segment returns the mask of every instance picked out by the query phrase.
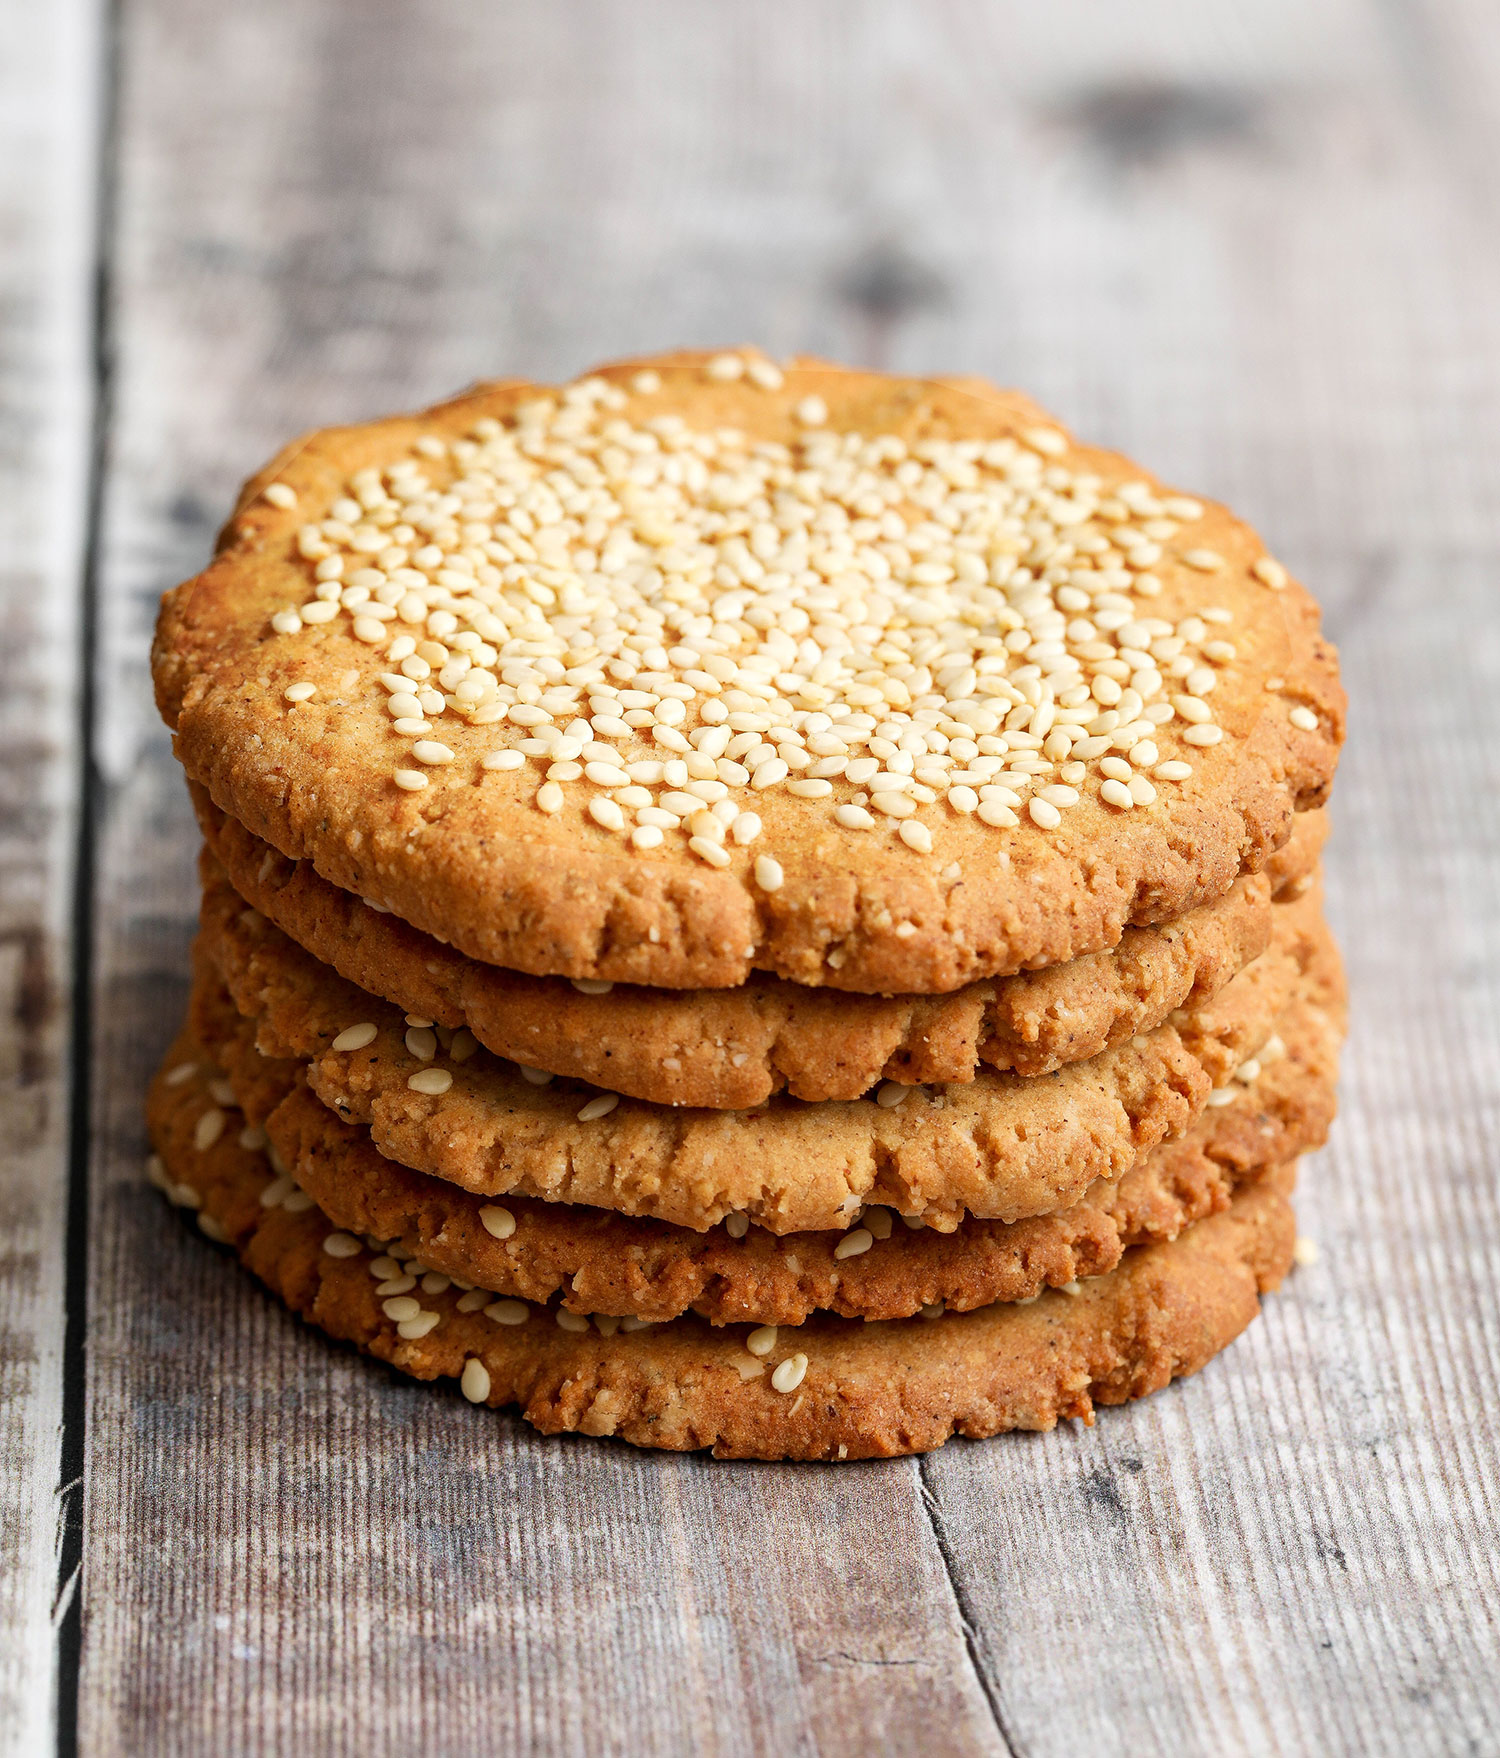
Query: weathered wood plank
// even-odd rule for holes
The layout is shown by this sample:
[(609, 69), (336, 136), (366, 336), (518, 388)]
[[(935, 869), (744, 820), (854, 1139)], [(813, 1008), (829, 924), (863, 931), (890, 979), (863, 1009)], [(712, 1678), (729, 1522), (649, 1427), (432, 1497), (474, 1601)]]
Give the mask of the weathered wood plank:
[[(1050, 1750), (1086, 1737), (1105, 1750), (1449, 1750), (1477, 1737), (1494, 1544), (1492, 1267), (1495, 951), (1480, 903), (1495, 860), (1494, 820), (1460, 803), (1481, 781), (1477, 744), (1448, 759), (1494, 692), (1478, 582), (1500, 539), (1482, 460), (1495, 456), (1494, 399), (1448, 396), (1497, 353), (1494, 252), (1416, 101), (1388, 12), (1364, 5), (1057, 7), (879, 4), (493, 6), (277, 4), (236, 12), (141, 0), (127, 10), (118, 290), (119, 412), (103, 551), (107, 601), (101, 750), (111, 784), (102, 858), (87, 1645), (81, 1718), (85, 1751), (348, 1750)], [(1330, 597), (1360, 705), (1332, 880), (1361, 1008), (1340, 1139), (1309, 1178), (1307, 1227), (1327, 1248), (1231, 1357), (1191, 1385), (1084, 1433), (953, 1448), (925, 1464), (828, 1473), (636, 1457), (610, 1445), (548, 1443), (352, 1361), (289, 1322), (140, 1187), (139, 1089), (179, 1007), (192, 896), (188, 816), (147, 699), (142, 658), (156, 590), (196, 565), (237, 478), (294, 428), (417, 402), (484, 372), (565, 373), (612, 352), (744, 337), (906, 367), (955, 367), (1027, 384), (1079, 425), (1247, 508)], [(1455, 651), (1467, 668), (1435, 705), (1403, 694), (1402, 664), (1430, 683)]]
[(90, 293), (94, 246), (95, 125), (100, 24), (90, 0), (61, 0), (52, 7), (0, 6), (0, 471), (0, 599), (7, 636), (0, 653), (0, 1151), (0, 1585), (0, 1753), (34, 1754), (49, 1743), (53, 1708), (53, 1613), (58, 1587), (69, 1074), (67, 1052), (72, 950), (70, 910), (81, 769), (77, 737), (81, 604), (93, 395)]

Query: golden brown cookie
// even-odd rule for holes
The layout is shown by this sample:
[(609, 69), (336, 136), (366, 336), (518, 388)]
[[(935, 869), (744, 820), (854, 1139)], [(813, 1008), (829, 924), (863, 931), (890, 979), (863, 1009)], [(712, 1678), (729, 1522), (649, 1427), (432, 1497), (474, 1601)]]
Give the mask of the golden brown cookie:
[(474, 958), (519, 971), (681, 988), (738, 986), (756, 968), (808, 984), (877, 993), (931, 993), (1109, 948), (1128, 926), (1175, 920), (1262, 866), (1288, 836), (1293, 813), (1324, 801), (1343, 734), (1344, 699), (1313, 601), (1225, 510), (1174, 494), (1116, 455), (1077, 445), (1027, 399), (972, 380), (900, 379), (804, 361), (783, 372), (758, 359), (684, 354), (610, 367), (558, 392), (518, 383), (484, 386), (427, 413), (304, 437), (250, 481), (208, 570), (166, 596), (153, 649), (158, 699), (188, 773), (258, 837)]
[(332, 1226), (308, 1197), (270, 1167), (254, 1131), (237, 1129), (218, 1102), (196, 1045), (186, 1037), (173, 1047), (151, 1089), (147, 1111), (156, 1152), (150, 1175), (210, 1239), (227, 1244), (294, 1313), (420, 1379), (456, 1377), (471, 1402), (517, 1406), (543, 1432), (574, 1431), (678, 1451), (711, 1448), (719, 1457), (850, 1459), (924, 1452), (957, 1433), (977, 1438), (1012, 1429), (1049, 1430), (1062, 1417), (1091, 1421), (1094, 1407), (1142, 1396), (1202, 1366), (1244, 1329), (1291, 1266), (1295, 1227), (1288, 1197), (1291, 1168), (1261, 1181), (1171, 1243), (1134, 1249), (1111, 1273), (1024, 1305), (995, 1305), (972, 1312), (871, 1324), (822, 1316), (775, 1335), (684, 1318), (665, 1326), (577, 1315), (466, 1290), (440, 1277), (408, 1294), (381, 1294), (376, 1247)]
[(264, 1128), (277, 1162), (339, 1228), (386, 1242), (391, 1255), (509, 1296), (544, 1302), (557, 1295), (572, 1311), (669, 1320), (691, 1309), (713, 1323), (799, 1325), (817, 1308), (871, 1320), (906, 1317), (938, 1302), (955, 1311), (1020, 1299), (1110, 1270), (1129, 1246), (1166, 1240), (1227, 1205), (1238, 1185), (1321, 1144), (1331, 1120), (1342, 1011), (1336, 996), (1298, 998), (1279, 1022), (1277, 1048), (1249, 1080), (1230, 1083), (1228, 1105), (1211, 1107), (1180, 1139), (1152, 1150), (1117, 1183), (1099, 1181), (1067, 1211), (1010, 1224), (969, 1219), (949, 1234), (907, 1227), (887, 1209), (868, 1209), (846, 1234), (804, 1233), (776, 1238), (755, 1227), (737, 1239), (719, 1227), (706, 1234), (604, 1211), (511, 1198), (501, 1206), (384, 1158), (360, 1127), (343, 1123), (305, 1089), (303, 1064), (261, 1056), (254, 1048), (254, 1029), (222, 991), (198, 993), (191, 1017), (207, 1061), (222, 1067), (249, 1121)]
[(881, 1088), (873, 1099), (815, 1105), (779, 1098), (751, 1111), (676, 1110), (592, 1092), (564, 1080), (538, 1086), (473, 1043), (443, 1038), (352, 987), (248, 908), (206, 896), (199, 949), (256, 1028), (262, 1052), (308, 1060), (309, 1086), (346, 1121), (366, 1124), (383, 1154), (481, 1194), (514, 1194), (646, 1215), (701, 1230), (737, 1213), (777, 1234), (843, 1227), (863, 1203), (885, 1204), (948, 1231), (967, 1213), (1009, 1221), (1069, 1206), (1099, 1177), (1116, 1178), (1156, 1143), (1181, 1133), (1234, 1068), (1266, 1041), (1310, 960), (1334, 955), (1313, 894), (1277, 908), (1274, 946), (1205, 1006), (1088, 1060), (1036, 1079), (986, 1072), (967, 1085)]
[[(1272, 873), (1243, 876), (1224, 896), (1157, 928), (1127, 929), (1115, 948), (1041, 970), (981, 982), (943, 997), (857, 996), (756, 976), (734, 990), (673, 991), (530, 976), (475, 961), (319, 878), (310, 862), (289, 861), (221, 811), (195, 786), (193, 794), (212, 860), (201, 869), (209, 892), (227, 875), (236, 892), (306, 950), (363, 989), (450, 1029), (466, 1028), (487, 1048), (514, 1061), (658, 1103), (748, 1109), (781, 1090), (808, 1101), (858, 1098), (883, 1078), (905, 1083), (967, 1081), (982, 1065), (1033, 1076), (1088, 1057), (1212, 996), (1269, 943)], [(1285, 888), (1313, 870), (1323, 835), (1319, 812), (1299, 815), (1297, 830), (1275, 858), (1275, 882)]]

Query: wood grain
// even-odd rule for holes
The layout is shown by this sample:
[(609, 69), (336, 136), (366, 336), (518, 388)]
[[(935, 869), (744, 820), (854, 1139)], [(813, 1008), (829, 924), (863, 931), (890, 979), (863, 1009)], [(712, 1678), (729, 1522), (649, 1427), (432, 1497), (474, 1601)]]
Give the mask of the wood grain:
[(0, 9), (0, 315), (0, 610), (7, 633), (0, 656), (0, 1010), (0, 1655), (0, 1754), (31, 1754), (50, 1742), (54, 1683), (53, 1613), (58, 1597), (58, 1549), (64, 1503), (76, 1505), (76, 1484), (59, 1493), (69, 1112), (68, 1037), (71, 978), (71, 887), (82, 766), (77, 743), (82, 583), (93, 393), (90, 364), (98, 21), (90, 4), (61, 0), (55, 7)]
[[(87, 1752), (1062, 1752), (1439, 1752), (1494, 1749), (1489, 1682), (1497, 1646), (1496, 1189), (1500, 1057), (1496, 739), (1500, 278), (1491, 186), (1500, 67), (1483, 7), (1380, 0), (1025, 5), (902, 0), (462, 6), (442, 0), (280, 0), (237, 10), (133, 0), (122, 11), (119, 190), (108, 315), (118, 357), (102, 524), (99, 759), (108, 786), (99, 855), (81, 1751)], [(1303, 1224), (1324, 1249), (1239, 1346), (1199, 1378), (1084, 1431), (949, 1448), (922, 1463), (812, 1471), (638, 1456), (612, 1444), (550, 1442), (356, 1361), (290, 1321), (141, 1184), (140, 1091), (182, 1000), (195, 839), (143, 670), (156, 592), (198, 565), (239, 477), (297, 428), (418, 403), (481, 374), (565, 374), (612, 353), (732, 339), (1023, 383), (1078, 425), (1245, 509), (1324, 596), (1349, 669), (1356, 732), (1339, 786), (1329, 893), (1351, 959), (1356, 1011), (1339, 1135), (1308, 1172)], [(63, 849), (37, 848), (35, 872), (64, 872)]]

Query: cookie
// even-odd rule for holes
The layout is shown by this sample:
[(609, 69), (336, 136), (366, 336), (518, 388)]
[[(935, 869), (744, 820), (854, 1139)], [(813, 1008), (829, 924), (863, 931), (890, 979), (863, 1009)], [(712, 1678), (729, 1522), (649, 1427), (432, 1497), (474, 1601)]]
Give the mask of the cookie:
[(574, 1431), (672, 1450), (710, 1449), (719, 1457), (830, 1459), (885, 1457), (930, 1450), (956, 1433), (978, 1438), (1013, 1429), (1047, 1430), (1064, 1417), (1091, 1421), (1094, 1408), (1145, 1395), (1202, 1366), (1242, 1331), (1290, 1268), (1295, 1237), (1287, 1168), (1241, 1191), (1225, 1210), (1198, 1223), (1171, 1243), (1134, 1249), (1108, 1274), (1023, 1304), (872, 1324), (821, 1315), (778, 1334), (687, 1319), (656, 1327), (632, 1320), (594, 1319), (435, 1283), (416, 1294), (382, 1295), (371, 1271), (376, 1249), (331, 1225), (309, 1198), (272, 1170), (254, 1132), (229, 1125), (191, 1038), (174, 1045), (148, 1096), (148, 1116), (157, 1156), (151, 1175), (212, 1240), (228, 1244), (269, 1288), (309, 1322), (420, 1379), (456, 1378), (471, 1402), (514, 1406), (543, 1433)]
[(1220, 1083), (1271, 1034), (1308, 961), (1334, 955), (1313, 894), (1277, 908), (1274, 947), (1203, 1007), (1090, 1059), (1036, 1079), (986, 1072), (967, 1085), (880, 1088), (875, 1098), (813, 1105), (782, 1098), (750, 1111), (674, 1110), (558, 1082), (538, 1086), (473, 1044), (412, 1025), (314, 960), (252, 910), (205, 896), (199, 947), (244, 1014), (255, 1019), (262, 1052), (306, 1060), (312, 1092), (347, 1121), (365, 1124), (383, 1154), (483, 1195), (510, 1193), (649, 1216), (701, 1230), (737, 1213), (777, 1234), (842, 1227), (865, 1202), (887, 1205), (948, 1231), (967, 1213), (1009, 1221), (1070, 1205), (1098, 1177), (1116, 1178), (1156, 1143), (1181, 1133)]
[[(534, 977), (479, 963), (320, 879), (309, 862), (290, 862), (224, 814), (196, 787), (194, 800), (215, 865), (202, 868), (206, 890), (226, 874), (237, 893), (309, 952), (360, 988), (450, 1029), (466, 1028), (488, 1049), (511, 1060), (657, 1103), (745, 1109), (783, 1090), (806, 1101), (858, 1098), (884, 1078), (906, 1083), (968, 1081), (981, 1065), (1035, 1076), (1091, 1056), (1214, 994), (1269, 943), (1272, 874), (1243, 876), (1226, 895), (1157, 928), (1127, 929), (1115, 948), (1037, 971), (984, 981), (943, 997), (878, 997), (817, 990), (760, 975), (734, 990), (670, 991)], [(1286, 887), (1314, 867), (1324, 814), (1308, 813), (1277, 857), (1275, 881)]]
[(1295, 1001), (1278, 1024), (1279, 1043), (1250, 1079), (1230, 1084), (1228, 1105), (1211, 1107), (1180, 1139), (1152, 1150), (1118, 1182), (1099, 1181), (1069, 1210), (1010, 1224), (969, 1219), (949, 1234), (905, 1226), (888, 1209), (867, 1209), (848, 1233), (798, 1233), (778, 1239), (754, 1227), (736, 1239), (719, 1227), (706, 1234), (604, 1211), (511, 1198), (501, 1207), (383, 1157), (362, 1128), (343, 1123), (305, 1089), (302, 1064), (263, 1057), (254, 1049), (254, 1030), (222, 991), (196, 996), (192, 1018), (205, 1060), (220, 1065), (249, 1121), (264, 1128), (277, 1161), (338, 1228), (388, 1242), (391, 1255), (506, 1295), (543, 1303), (555, 1296), (575, 1312), (669, 1320), (691, 1310), (713, 1323), (798, 1325), (818, 1308), (868, 1320), (906, 1317), (938, 1302), (953, 1310), (1032, 1298), (1047, 1288), (1106, 1273), (1129, 1246), (1175, 1238), (1184, 1228), (1227, 1205), (1239, 1185), (1322, 1144), (1332, 1117), (1341, 1014), (1336, 998)]
[(1027, 399), (972, 380), (895, 378), (820, 364), (684, 354), (611, 367), (556, 392), (518, 383), (484, 386), (426, 413), (307, 436), (250, 481), (209, 569), (166, 596), (153, 649), (158, 700), (184, 766), (222, 808), (289, 857), (478, 960), (527, 973), (681, 988), (735, 987), (758, 969), (804, 984), (873, 993), (935, 993), (1112, 947), (1127, 927), (1171, 921), (1224, 892), (1286, 841), (1295, 811), (1323, 803), (1344, 731), (1344, 699), (1313, 601), (1225, 510), (1165, 490), (1122, 457), (1077, 444)]

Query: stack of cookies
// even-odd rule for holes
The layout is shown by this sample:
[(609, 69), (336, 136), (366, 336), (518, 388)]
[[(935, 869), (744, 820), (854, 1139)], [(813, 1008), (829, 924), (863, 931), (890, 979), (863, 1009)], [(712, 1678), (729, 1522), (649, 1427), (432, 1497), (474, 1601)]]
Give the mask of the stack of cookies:
[(1315, 604), (1234, 518), (1072, 438), (1026, 399), (971, 379), (898, 379), (742, 351), (613, 365), (561, 389), (494, 383), (423, 414), (305, 437), (249, 482), (210, 568), (166, 597), (154, 652), (156, 683), (203, 829), (203, 905), (189, 1018), (150, 1093), (154, 1180), (304, 1318), (420, 1378), (455, 1377), (471, 1402), (517, 1406), (538, 1427), (731, 1456), (839, 1459), (891, 1455), (1090, 1414), (1199, 1368), (1242, 1330), (1294, 1259), (1294, 1166), (1329, 1127), (1344, 1009), (1339, 962), (1319, 911), (1318, 858), (1345, 705)]

